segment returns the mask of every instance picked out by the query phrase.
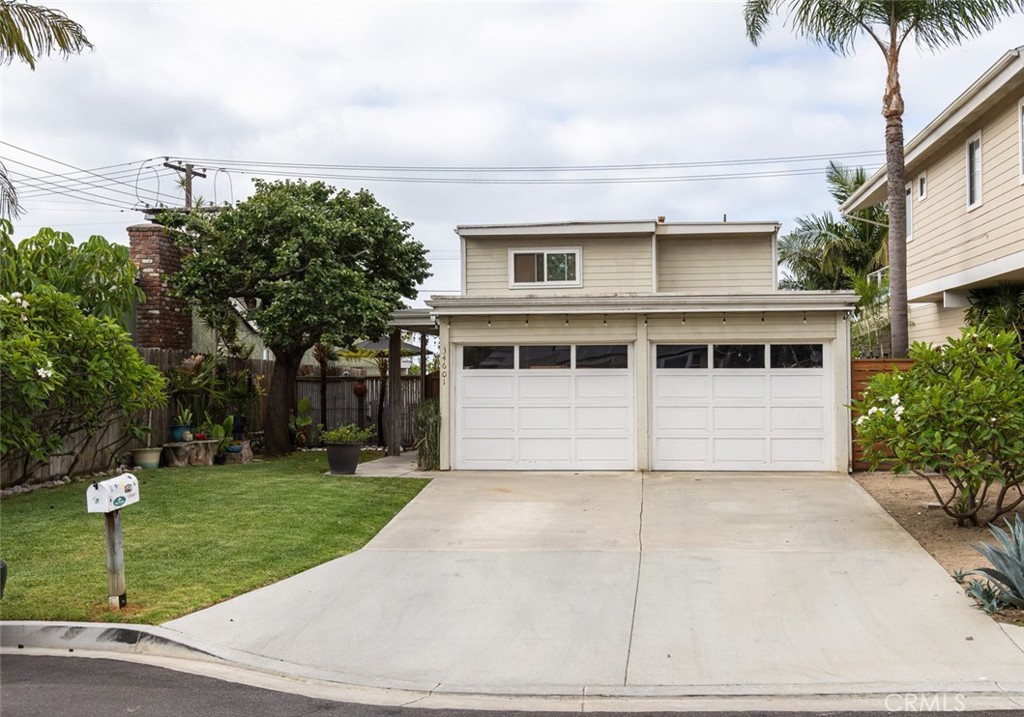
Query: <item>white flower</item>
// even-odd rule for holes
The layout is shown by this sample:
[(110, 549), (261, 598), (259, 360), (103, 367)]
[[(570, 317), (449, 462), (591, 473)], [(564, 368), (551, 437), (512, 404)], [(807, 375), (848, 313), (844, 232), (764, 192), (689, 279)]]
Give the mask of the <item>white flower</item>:
[(867, 416), (862, 415), (857, 419), (856, 424), (858, 426), (862, 425), (866, 420), (867, 422)]
[(16, 292), (11, 293), (11, 298), (17, 299), (23, 296), (21, 292)]
[(895, 416), (894, 417), (897, 422), (901, 421), (901, 417), (899, 414), (895, 414)]
[(53, 375), (53, 371), (48, 368), (37, 368), (36, 372), (39, 377), (45, 379), (49, 378)]
[(897, 407), (897, 408), (894, 413), (896, 420), (900, 420), (902, 414), (903, 414), (904, 410), (904, 406), (900, 405), (902, 406)]
[(900, 404), (900, 395), (897, 393), (892, 396), (891, 401), (892, 405), (897, 406), (901, 405)]
[(21, 320), (26, 323), (29, 322), (29, 317), (26, 315), (22, 314), (21, 316)]
[(991, 343), (990, 342), (987, 346), (988, 349), (990, 350), (994, 350), (995, 346)]
[(9, 301), (5, 295), (1, 294), (0, 295), (0, 302), (5, 303), (9, 303)]
[(879, 410), (878, 407), (873, 406), (869, 409), (868, 414), (869, 416), (874, 415)]

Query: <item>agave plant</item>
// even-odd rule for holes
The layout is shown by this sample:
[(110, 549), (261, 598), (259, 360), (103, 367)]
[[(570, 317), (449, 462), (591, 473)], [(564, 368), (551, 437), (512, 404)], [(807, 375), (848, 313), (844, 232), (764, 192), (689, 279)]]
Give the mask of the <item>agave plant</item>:
[(976, 550), (989, 560), (993, 567), (984, 567), (971, 571), (972, 574), (983, 575), (999, 588), (999, 600), (1024, 610), (1024, 521), (1019, 514), (1012, 525), (1006, 520), (1007, 531), (994, 525), (989, 528), (999, 545), (980, 543), (973, 546)]

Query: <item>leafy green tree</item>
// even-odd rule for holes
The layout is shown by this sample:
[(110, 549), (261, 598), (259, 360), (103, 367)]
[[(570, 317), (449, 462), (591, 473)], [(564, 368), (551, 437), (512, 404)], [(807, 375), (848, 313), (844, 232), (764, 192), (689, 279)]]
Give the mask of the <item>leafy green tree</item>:
[[(38, 58), (55, 52), (66, 58), (87, 48), (93, 47), (87, 38), (82, 26), (68, 18), (63, 12), (12, 0), (0, 0), (0, 65), (9, 65), (16, 57), (30, 66), (34, 70)], [(19, 216), (21, 211), (15, 189), (2, 163), (0, 163), (0, 218), (10, 218)]]
[[(19, 483), (28, 479), (38, 464), (60, 454), (76, 457), (69, 471), (73, 472), (82, 448), (118, 421), (127, 431), (96, 450), (113, 454), (131, 438), (143, 438), (146, 430), (136, 419), (137, 412), (155, 407), (163, 401), (164, 380), (158, 370), (144, 363), (120, 321), (125, 306), (100, 290), (84, 297), (73, 294), (75, 279), (62, 276), (61, 267), (72, 265), (81, 270), (80, 278), (92, 274), (82, 285), (87, 289), (95, 284), (117, 285), (119, 270), (94, 264), (90, 272), (83, 262), (88, 253), (75, 254), (75, 260), (67, 263), (62, 243), (27, 240), (16, 247), (10, 239), (11, 224), (5, 220), (0, 221), (0, 243), (3, 249), (0, 276), (0, 383), (3, 387), (3, 399), (0, 405), (0, 462), (17, 467)], [(48, 281), (52, 275), (59, 286)], [(50, 232), (51, 240), (61, 236)]]
[(136, 272), (127, 247), (109, 242), (101, 236), (93, 236), (77, 247), (70, 233), (41, 228), (35, 236), (20, 241), (16, 247), (8, 232), (0, 236), (0, 279), (5, 291), (31, 292), (37, 286), (44, 284), (73, 297), (85, 314), (112, 318), (123, 323), (125, 318), (133, 309), (134, 303), (144, 301), (145, 295), (136, 284)]
[[(789, 275), (780, 281), (780, 288), (811, 290), (846, 290), (854, 288), (854, 277), (872, 272), (885, 267), (887, 259), (887, 215), (883, 207), (878, 206), (856, 213), (851, 217), (841, 216), (837, 218), (830, 212), (797, 218), (794, 230), (780, 238), (778, 245), (778, 260)], [(826, 172), (826, 181), (830, 194), (839, 206), (845, 201), (868, 179), (863, 168), (851, 169), (831, 161)]]
[[(1024, 503), (1024, 365), (1018, 355), (1021, 346), (1013, 332), (995, 332), (965, 327), (960, 337), (939, 348), (916, 341), (910, 349), (913, 367), (873, 376), (862, 400), (853, 402), (859, 441), (865, 450), (865, 457), (875, 466), (889, 462), (897, 473), (910, 471), (926, 479), (945, 512), (961, 525), (993, 521)], [(984, 515), (992, 493), (994, 505)]]
[(1024, 0), (745, 0), (744, 17), (748, 37), (755, 45), (764, 36), (774, 15), (785, 8), (787, 23), (796, 34), (823, 45), (836, 54), (845, 55), (852, 53), (857, 39), (865, 34), (879, 49), (886, 59), (887, 73), (881, 111), (886, 122), (885, 137), (889, 220), (890, 306), (893, 355), (899, 357), (905, 356), (908, 349), (908, 330), (906, 264), (906, 222), (903, 120), (904, 106), (899, 77), (899, 59), (904, 43), (912, 37), (918, 45), (933, 50), (959, 44), (992, 28), (1004, 17), (1024, 9)]
[(429, 275), (424, 246), (410, 237), (411, 224), (398, 219), (367, 191), (337, 190), (321, 182), (257, 181), (254, 196), (222, 211), (167, 212), (159, 217), (185, 251), (181, 271), (173, 279), (174, 286), (199, 316), (226, 315), (235, 300), (240, 303), (245, 317), (275, 356), (275, 367), (268, 391), (265, 425), (267, 453), (274, 456), (288, 452), (288, 412), (294, 405), (296, 376), (303, 354), (317, 343), (349, 347), (356, 338), (385, 335), (391, 312), (402, 305), (402, 299), (415, 297), (415, 286)]

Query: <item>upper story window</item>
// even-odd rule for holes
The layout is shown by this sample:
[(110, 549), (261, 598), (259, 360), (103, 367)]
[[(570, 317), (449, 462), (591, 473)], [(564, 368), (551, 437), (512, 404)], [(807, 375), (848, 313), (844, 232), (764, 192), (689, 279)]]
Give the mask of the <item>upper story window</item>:
[(580, 248), (558, 248), (539, 250), (525, 250), (514, 249), (510, 250), (510, 286), (531, 286), (536, 285), (559, 286), (581, 286)]
[(981, 137), (980, 133), (969, 139), (966, 148), (967, 202), (968, 210), (982, 204), (982, 160)]

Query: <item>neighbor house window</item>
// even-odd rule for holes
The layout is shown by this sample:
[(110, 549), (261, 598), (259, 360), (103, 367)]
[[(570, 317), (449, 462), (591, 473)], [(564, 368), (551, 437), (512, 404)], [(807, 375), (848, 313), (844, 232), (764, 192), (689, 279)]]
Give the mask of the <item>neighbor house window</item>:
[(918, 176), (917, 183), (917, 194), (918, 200), (924, 200), (927, 196), (927, 176), (925, 171)]
[(981, 138), (980, 133), (967, 142), (966, 159), (967, 185), (967, 204), (969, 209), (980, 205), (982, 201), (982, 161)]
[(520, 250), (510, 250), (511, 285), (551, 284), (556, 285), (580, 285), (580, 249), (574, 249), (559, 249), (530, 251)]
[(913, 236), (913, 208), (912, 185), (907, 183), (906, 188), (905, 217), (905, 235), (906, 241), (910, 241)]

